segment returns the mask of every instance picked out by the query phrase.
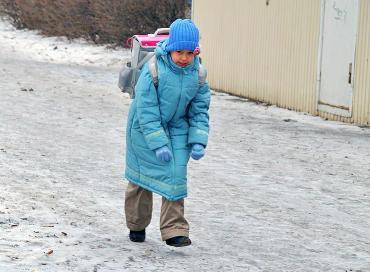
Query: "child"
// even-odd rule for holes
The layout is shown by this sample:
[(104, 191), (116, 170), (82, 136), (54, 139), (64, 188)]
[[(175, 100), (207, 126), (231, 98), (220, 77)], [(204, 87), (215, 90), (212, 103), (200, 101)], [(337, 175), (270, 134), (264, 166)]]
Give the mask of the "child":
[(171, 24), (169, 38), (159, 43), (155, 50), (158, 74), (158, 86), (155, 86), (147, 64), (143, 68), (135, 89), (135, 97), (130, 108), (127, 125), (126, 144), (126, 167), (125, 176), (129, 181), (125, 197), (125, 206), (126, 222), (130, 231), (129, 237), (132, 242), (143, 242), (145, 238), (145, 228), (150, 224), (152, 213), (152, 192), (159, 193), (162, 197), (160, 220), (160, 228), (162, 239), (168, 245), (178, 247), (190, 245), (189, 232), (189, 226), (184, 216), (184, 199), (187, 195), (187, 164), (190, 156), (197, 161), (204, 156), (208, 139), (210, 91), (207, 83), (200, 84), (198, 72), (199, 68), (199, 31), (192, 21), (188, 19), (178, 19)]

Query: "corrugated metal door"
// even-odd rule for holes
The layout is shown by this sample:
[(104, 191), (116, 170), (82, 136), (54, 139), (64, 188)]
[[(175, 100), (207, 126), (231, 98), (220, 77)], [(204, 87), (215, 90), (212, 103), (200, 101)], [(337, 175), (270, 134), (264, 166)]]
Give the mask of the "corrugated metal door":
[(322, 35), (321, 70), (318, 107), (319, 111), (331, 113), (342, 116), (350, 117), (352, 114), (352, 100), (354, 64), (357, 28), (358, 6), (358, 0), (325, 0), (323, 4)]

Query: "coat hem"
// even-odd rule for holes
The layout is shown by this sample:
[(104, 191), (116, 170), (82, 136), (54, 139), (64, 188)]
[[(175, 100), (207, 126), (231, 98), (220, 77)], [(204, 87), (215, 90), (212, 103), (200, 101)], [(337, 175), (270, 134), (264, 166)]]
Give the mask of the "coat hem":
[[(172, 186), (159, 180), (158, 180), (142, 175), (126, 166), (125, 177), (128, 181), (134, 183), (134, 184), (154, 193), (158, 194), (166, 198), (167, 200), (172, 201), (176, 201), (184, 198), (187, 197), (187, 193), (186, 193), (176, 196), (171, 195), (159, 190), (158, 189), (150, 185), (147, 183), (154, 182), (158, 184), (162, 184), (160, 186), (164, 187), (167, 186)], [(185, 187), (186, 189), (186, 185), (181, 185), (177, 187)]]

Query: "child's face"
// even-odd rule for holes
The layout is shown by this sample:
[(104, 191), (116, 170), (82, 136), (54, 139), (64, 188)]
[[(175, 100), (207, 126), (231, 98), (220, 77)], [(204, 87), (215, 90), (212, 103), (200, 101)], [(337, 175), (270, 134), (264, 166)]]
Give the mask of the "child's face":
[(194, 55), (193, 51), (187, 50), (180, 50), (176, 51), (171, 51), (171, 53), (170, 54), (172, 59), (175, 64), (181, 67), (184, 67), (190, 64), (193, 60), (195, 55)]

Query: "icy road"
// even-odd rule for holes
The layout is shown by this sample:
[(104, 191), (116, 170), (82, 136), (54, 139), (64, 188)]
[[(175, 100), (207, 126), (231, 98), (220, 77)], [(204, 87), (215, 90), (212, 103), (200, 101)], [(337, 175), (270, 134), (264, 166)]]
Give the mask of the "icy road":
[(152, 223), (147, 231), (147, 242), (137, 245), (128, 240), (123, 210), (124, 192), (127, 183), (122, 177), (124, 169), (124, 141), (126, 117), (131, 100), (117, 89), (117, 77), (119, 69), (129, 54), (125, 49), (114, 50), (92, 45), (82, 41), (68, 42), (63, 39), (44, 38), (33, 32), (15, 30), (6, 23), (0, 22), (0, 272), (135, 271), (340, 271), (370, 271), (370, 129), (334, 122), (217, 93), (212, 95), (210, 140), (205, 159), (189, 164), (189, 196), (186, 200), (186, 215), (191, 227), (192, 246), (174, 250), (159, 239), (159, 212), (160, 198), (156, 197)]

